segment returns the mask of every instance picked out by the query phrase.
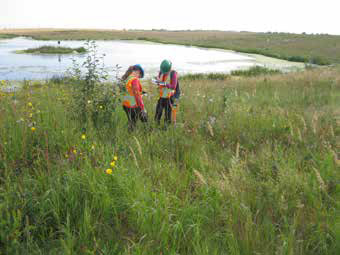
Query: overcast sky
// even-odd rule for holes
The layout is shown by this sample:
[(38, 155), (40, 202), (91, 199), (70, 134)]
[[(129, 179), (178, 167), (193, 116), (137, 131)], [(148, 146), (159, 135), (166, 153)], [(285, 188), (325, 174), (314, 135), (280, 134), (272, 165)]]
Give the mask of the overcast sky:
[(340, 0), (335, 0), (243, 0), (228, 1), (224, 0), (208, 0), (204, 1), (196, 0), (173, 0), (169, 1), (161, 0), (76, 0), (0, 0), (0, 28), (70, 28), (141, 29), (163, 28), (168, 29), (211, 29), (222, 30), (275, 32), (314, 33), (321, 33), (340, 34)]

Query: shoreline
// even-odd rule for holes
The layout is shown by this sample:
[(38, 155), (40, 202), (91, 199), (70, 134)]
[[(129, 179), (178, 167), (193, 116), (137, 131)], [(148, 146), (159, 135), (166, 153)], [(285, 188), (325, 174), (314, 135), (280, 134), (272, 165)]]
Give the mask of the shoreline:
[[(255, 66), (259, 66), (264, 67), (270, 69), (277, 69), (285, 73), (288, 72), (300, 71), (305, 69), (305, 63), (295, 62), (268, 57), (262, 55), (256, 54), (251, 54), (241, 53), (236, 51), (217, 48), (207, 48), (199, 46), (189, 46), (173, 44), (167, 44), (163, 43), (153, 42), (142, 40), (127, 40), (120, 39), (116, 40), (109, 40), (115, 42), (134, 43), (139, 44), (170, 45), (182, 47), (188, 47), (206, 51), (214, 51), (226, 53), (232, 53), (249, 58), (248, 62), (252, 64), (249, 67), (237, 68), (234, 70), (247, 70)], [(27, 53), (23, 50), (18, 51), (13, 51), (13, 53), (18, 54), (22, 54), (51, 56), (55, 56), (62, 55), (59, 53), (52, 54), (38, 53)], [(226, 71), (218, 72), (220, 71), (212, 72), (194, 72), (183, 72), (182, 75), (191, 74), (205, 74), (212, 73), (229, 74), (231, 73)], [(24, 40), (41, 41), (30, 37), (21, 36), (16, 39), (22, 38)], [(71, 41), (78, 42), (82, 42), (82, 40), (68, 40)], [(83, 53), (74, 53), (76, 55), (85, 54)], [(240, 60), (241, 63), (247, 60)], [(104, 40), (95, 40), (98, 41), (106, 41)], [(64, 54), (67, 55), (72, 55), (73, 53), (70, 54)], [(55, 41), (54, 39), (50, 41)], [(35, 78), (31, 80), (36, 80)]]
[[(248, 54), (257, 54), (269, 57), (295, 62), (308, 63), (322, 65), (328, 65), (336, 63), (340, 63), (340, 56), (334, 55), (333, 51), (337, 52), (336, 48), (330, 49), (332, 45), (340, 40), (340, 36), (334, 35), (311, 35), (280, 33), (231, 32), (213, 31), (159, 31), (147, 30), (143, 31), (135, 30), (118, 30), (96, 29), (13, 29), (11, 30), (0, 30), (0, 34), (6, 34), (10, 36), (21, 36), (30, 37), (36, 40), (84, 40), (88, 39), (93, 40), (101, 40), (105, 41), (112, 40), (142, 40), (155, 43), (189, 46), (227, 50)], [(313, 40), (321, 41), (318, 43), (309, 43)]]

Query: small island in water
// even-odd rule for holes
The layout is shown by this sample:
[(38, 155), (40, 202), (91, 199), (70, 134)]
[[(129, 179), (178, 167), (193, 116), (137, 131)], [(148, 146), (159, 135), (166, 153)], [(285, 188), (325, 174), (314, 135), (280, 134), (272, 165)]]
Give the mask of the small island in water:
[(40, 46), (42, 47), (34, 48), (30, 48), (25, 50), (21, 50), (15, 51), (15, 53), (22, 54), (26, 53), (33, 54), (74, 54), (85, 53), (88, 51), (83, 47), (75, 48), (50, 46)]

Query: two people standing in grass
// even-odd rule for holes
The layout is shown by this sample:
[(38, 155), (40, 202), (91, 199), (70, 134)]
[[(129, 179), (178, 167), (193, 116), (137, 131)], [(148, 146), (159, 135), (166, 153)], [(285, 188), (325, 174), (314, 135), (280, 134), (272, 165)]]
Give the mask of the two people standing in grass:
[[(160, 66), (160, 72), (153, 82), (159, 86), (160, 97), (157, 103), (155, 116), (155, 120), (159, 125), (164, 109), (165, 115), (165, 125), (167, 126), (172, 122), (176, 125), (176, 117), (178, 105), (178, 101), (180, 96), (180, 91), (177, 72), (171, 68), (173, 64), (168, 60), (163, 60)], [(142, 85), (139, 79), (144, 77), (144, 70), (139, 64), (129, 67), (125, 74), (120, 78), (124, 81), (123, 92), (124, 93), (123, 100), (123, 108), (127, 115), (129, 126), (129, 131), (133, 131), (139, 118), (143, 123), (148, 121), (147, 115), (142, 98), (143, 91), (142, 89)]]

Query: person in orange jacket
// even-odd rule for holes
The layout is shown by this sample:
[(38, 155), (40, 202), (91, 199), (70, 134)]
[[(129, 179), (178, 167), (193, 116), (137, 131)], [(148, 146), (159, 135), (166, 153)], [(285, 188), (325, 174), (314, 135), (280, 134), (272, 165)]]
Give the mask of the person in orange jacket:
[(144, 71), (142, 67), (138, 64), (129, 67), (125, 74), (122, 76), (121, 80), (125, 83), (123, 87), (123, 108), (127, 115), (128, 119), (129, 131), (133, 131), (136, 125), (138, 118), (143, 122), (147, 122), (148, 120), (142, 97), (143, 92), (142, 89), (142, 85), (139, 79), (144, 77)]

